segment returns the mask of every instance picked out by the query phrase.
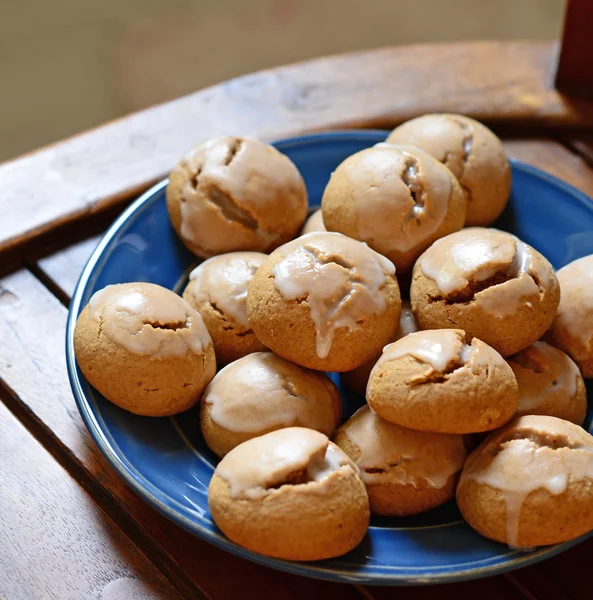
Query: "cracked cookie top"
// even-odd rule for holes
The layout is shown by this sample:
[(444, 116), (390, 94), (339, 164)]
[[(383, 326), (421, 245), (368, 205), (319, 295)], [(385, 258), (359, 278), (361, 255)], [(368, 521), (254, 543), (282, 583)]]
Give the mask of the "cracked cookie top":
[(107, 286), (94, 294), (89, 301), (89, 317), (99, 325), (98, 335), (105, 335), (113, 342), (136, 354), (162, 358), (185, 355), (189, 351), (200, 355), (211, 343), (210, 336), (199, 313), (177, 294), (161, 286), (149, 283), (127, 283)]
[(389, 276), (394, 277), (395, 267), (388, 259), (372, 250), (365, 244), (337, 233), (310, 233), (284, 245), (274, 252), (283, 258), (273, 266), (274, 285), (285, 299), (293, 299), (307, 304), (316, 329), (316, 352), (321, 359), (327, 357), (330, 351), (335, 328), (346, 327), (352, 330), (359, 329), (368, 316), (384, 314), (387, 307), (386, 297), (382, 292)]
[(337, 389), (325, 374), (300, 367), (270, 352), (257, 352), (241, 358), (219, 371), (204, 393), (203, 401), (211, 406), (211, 418), (218, 425), (230, 431), (244, 433), (256, 433), (275, 428), (299, 425), (320, 431), (330, 435), (341, 419), (341, 401)]
[(439, 489), (446, 485), (450, 477), (461, 470), (467, 454), (461, 435), (431, 433), (415, 431), (389, 422), (381, 418), (366, 405), (360, 409), (338, 430), (346, 435), (357, 451), (354, 461), (360, 470), (363, 481), (368, 485), (385, 483), (416, 486), (420, 484)]

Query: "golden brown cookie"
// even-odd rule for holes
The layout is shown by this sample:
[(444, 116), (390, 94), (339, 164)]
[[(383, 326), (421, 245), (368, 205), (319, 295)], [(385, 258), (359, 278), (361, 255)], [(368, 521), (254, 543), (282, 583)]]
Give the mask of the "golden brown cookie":
[(467, 459), (456, 493), (458, 505), (465, 520), (480, 534), (513, 547), (532, 547), (559, 543), (573, 539), (593, 529), (593, 437), (579, 426), (554, 417), (529, 415), (521, 417), (487, 438)]
[(467, 454), (462, 436), (414, 431), (383, 420), (366, 405), (336, 431), (334, 441), (353, 461), (360, 469), (362, 479), (366, 486), (372, 513), (389, 516), (404, 516), (416, 514), (429, 510), (445, 502), (454, 496), (456, 484)]
[(257, 352), (238, 360), (219, 371), (202, 395), (200, 423), (207, 446), (221, 458), (239, 444), (247, 440), (278, 429), (297, 426), (315, 429), (330, 437), (341, 420), (342, 414), (342, 404), (338, 390), (325, 373), (305, 369), (270, 352)]
[(200, 313), (213, 341), (218, 364), (224, 365), (253, 352), (264, 351), (265, 347), (257, 338), (248, 325), (246, 303), (248, 285), (256, 271), (268, 256), (255, 252), (234, 252), (210, 258), (196, 267), (190, 275), (190, 280), (183, 293), (183, 298)]
[(213, 519), (226, 536), (239, 545), (263, 555), (284, 559), (301, 561), (318, 560), (342, 555), (358, 545), (366, 533), (369, 522), (369, 507), (367, 494), (354, 463), (324, 435), (313, 430), (301, 428), (288, 428), (272, 432), (239, 445), (226, 455), (215, 470), (208, 491), (209, 506)]
[(458, 434), (481, 432), (501, 427), (515, 415), (518, 403), (518, 386), (512, 370), (502, 357), (492, 348), (476, 338), (472, 339), (461, 330), (444, 329), (415, 332), (387, 346), (371, 373), (367, 388), (367, 402), (382, 418), (402, 426), (421, 431)]
[[(380, 353), (370, 361), (351, 371), (346, 372), (342, 374), (342, 380), (348, 388), (356, 393), (364, 396), (366, 393), (366, 388), (370, 374), (380, 355)], [(399, 324), (398, 328), (391, 342), (393, 342), (411, 333), (418, 331), (418, 327), (413, 314), (409, 301), (403, 301)]]
[(585, 257), (575, 260), (558, 271), (557, 275), (561, 290), (561, 298), (556, 317), (546, 338), (551, 343), (571, 356), (578, 366), (585, 378), (593, 377), (593, 254)]
[(198, 401), (203, 391), (215, 374), (216, 364), (212, 342), (200, 314), (175, 293), (158, 285), (147, 283), (129, 283), (108, 286), (94, 294), (78, 318), (74, 336), (74, 346), (78, 365), (89, 382), (110, 401), (133, 413), (148, 416), (168, 416), (187, 410)]
[(186, 246), (197, 256), (204, 258), (223, 253), (240, 250), (268, 251), (295, 237), (307, 215), (307, 194), (304, 182), (298, 170), (291, 160), (273, 147), (255, 138), (219, 137), (207, 141), (197, 146), (171, 172), (167, 189), (167, 205), (172, 225)]
[(551, 265), (540, 253), (512, 235), (495, 229), (468, 228), (436, 241), (420, 258), (414, 268), (410, 294), (413, 311), (421, 329), (459, 328), (489, 344), (504, 356), (516, 353), (539, 339), (552, 323), (560, 298), (558, 281)]
[(248, 289), (247, 307), (249, 324), (262, 343), (279, 355), (302, 366), (323, 371), (346, 371), (361, 365), (375, 356), (394, 334), (399, 322), (401, 303), (393, 264), (362, 243), (337, 233), (310, 233), (286, 244), (272, 253), (256, 273)]
[(466, 214), (466, 200), (456, 179), (447, 168), (422, 150), (408, 146), (395, 146), (387, 144), (379, 144), (354, 154), (343, 161), (333, 173), (323, 195), (322, 204), (323, 221), (328, 231), (336, 231), (369, 244), (369, 246), (393, 261), (399, 272), (409, 271), (420, 254), (440, 237), (461, 229), (464, 223)]
[(387, 138), (387, 143), (415, 146), (425, 151), (447, 166), (459, 181), (467, 200), (467, 210), (466, 225), (474, 225), (487, 226), (496, 220), (506, 206), (509, 197), (511, 185), (511, 169), (501, 140), (489, 129), (477, 121), (461, 114), (428, 114), (408, 121), (395, 128)]
[(325, 226), (323, 221), (323, 217), (321, 209), (318, 209), (309, 216), (304, 225), (301, 231), (301, 235), (314, 232), (326, 232), (327, 230)]
[(553, 416), (570, 421), (578, 425), (582, 425), (587, 412), (587, 396), (584, 382), (577, 366), (567, 354), (542, 341), (539, 341), (507, 359), (516, 377), (519, 388), (519, 404), (517, 416), (531, 414)]

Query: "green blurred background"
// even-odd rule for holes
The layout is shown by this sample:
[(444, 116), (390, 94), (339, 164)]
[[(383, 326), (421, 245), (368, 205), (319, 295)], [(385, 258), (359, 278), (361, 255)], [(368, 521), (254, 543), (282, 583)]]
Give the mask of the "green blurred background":
[(564, 0), (227, 0), (209, 1), (171, 0), (1, 0), (0, 5), (0, 160), (6, 159), (132, 111), (199, 89), (212, 83), (255, 70), (327, 54), (383, 46), (421, 42), (484, 39), (553, 39), (560, 35)]

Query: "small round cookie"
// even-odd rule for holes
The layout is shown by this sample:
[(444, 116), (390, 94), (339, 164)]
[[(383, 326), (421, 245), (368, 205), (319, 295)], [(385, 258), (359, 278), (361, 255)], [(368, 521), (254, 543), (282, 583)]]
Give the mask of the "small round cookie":
[[(366, 388), (370, 374), (374, 366), (380, 357), (380, 353), (370, 361), (351, 371), (345, 372), (341, 375), (342, 380), (349, 389), (362, 396), (366, 395)], [(409, 301), (403, 300), (399, 324), (398, 328), (391, 342), (393, 342), (407, 335), (418, 331), (418, 327), (413, 314)]]
[(213, 257), (200, 264), (191, 272), (189, 282), (183, 293), (183, 298), (200, 313), (213, 341), (218, 364), (227, 364), (250, 353), (266, 350), (249, 327), (247, 317), (246, 300), (248, 286), (256, 271), (266, 259), (267, 255), (255, 252), (234, 252)]
[(333, 173), (323, 195), (322, 202), (323, 221), (328, 231), (336, 231), (369, 244), (369, 246), (393, 261), (399, 272), (409, 271), (420, 254), (439, 238), (462, 228), (466, 214), (466, 202), (462, 190), (453, 174), (443, 165), (422, 150), (408, 146), (395, 146), (382, 143), (354, 154), (341, 163)]
[(270, 352), (257, 352), (238, 360), (219, 371), (202, 396), (200, 421), (202, 433), (207, 445), (217, 456), (222, 457), (235, 447), (247, 440), (278, 429), (297, 426), (314, 429), (330, 436), (341, 420), (342, 404), (338, 390), (325, 373), (305, 369)]
[(457, 481), (467, 454), (462, 436), (415, 431), (386, 421), (373, 412), (368, 406), (364, 406), (336, 431), (334, 441), (353, 461), (360, 470), (362, 479), (366, 486), (372, 513), (387, 516), (407, 516), (427, 511), (453, 498)]
[(288, 428), (275, 431), (243, 443), (235, 448), (224, 457), (215, 470), (208, 491), (209, 506), (213, 519), (226, 536), (239, 545), (263, 555), (290, 560), (304, 561), (325, 559), (342, 555), (358, 545), (366, 533), (369, 523), (369, 506), (367, 493), (358, 473), (358, 469), (346, 455), (322, 433), (306, 428)]
[(242, 250), (269, 251), (294, 237), (300, 229), (306, 217), (308, 204), (305, 184), (298, 170), (291, 160), (273, 147), (255, 138), (241, 137), (218, 137), (197, 145), (170, 173), (167, 189), (167, 206), (172, 225), (188, 249), (198, 256), (204, 258), (227, 252)]
[(410, 294), (413, 311), (421, 329), (435, 329), (457, 327), (489, 344), (504, 356), (509, 356), (525, 348), (541, 337), (553, 321), (560, 298), (560, 288), (552, 266), (541, 254), (511, 234), (494, 229), (468, 228), (438, 240), (419, 258), (414, 268)]
[(301, 231), (301, 235), (314, 232), (326, 232), (327, 230), (323, 221), (323, 217), (321, 209), (319, 209), (312, 213), (306, 221)]
[(386, 420), (415, 430), (454, 434), (477, 433), (501, 427), (516, 414), (518, 403), (518, 386), (511, 368), (495, 350), (476, 338), (472, 339), (461, 330), (444, 329), (420, 331), (409, 335), (387, 346), (370, 374), (367, 390), (367, 400), (370, 407)]
[(456, 493), (457, 503), (465, 520), (480, 534), (513, 547), (532, 547), (555, 544), (573, 539), (593, 529), (593, 437), (582, 428), (570, 422), (553, 417), (528, 415), (513, 421), (503, 429), (491, 435), (467, 458)]
[(557, 275), (561, 290), (561, 299), (555, 319), (546, 337), (548, 341), (568, 354), (577, 364), (582, 374), (586, 378), (593, 377), (593, 254), (573, 261), (559, 270)]
[(532, 414), (554, 416), (582, 426), (587, 412), (587, 396), (584, 382), (577, 366), (567, 354), (542, 341), (537, 341), (532, 345), (507, 359), (517, 379), (519, 391), (519, 403), (517, 416)]
[(109, 400), (122, 408), (138, 415), (151, 416), (169, 416), (185, 411), (198, 402), (203, 391), (214, 376), (216, 369), (215, 355), (210, 336), (199, 313), (174, 292), (152, 283), (128, 283), (108, 286), (96, 292), (78, 318), (74, 335), (74, 347), (78, 365), (89, 382)]
[(398, 145), (404, 144), (419, 147), (447, 166), (459, 181), (467, 200), (466, 225), (475, 225), (486, 226), (495, 221), (505, 208), (509, 197), (511, 185), (511, 169), (501, 140), (489, 129), (474, 119), (459, 114), (429, 114), (407, 121), (393, 130), (386, 141)]
[(310, 233), (284, 245), (273, 252), (255, 274), (248, 291), (247, 306), (249, 324), (262, 343), (279, 355), (302, 366), (322, 371), (347, 371), (363, 364), (375, 356), (394, 334), (399, 322), (401, 302), (393, 263), (360, 242), (337, 233)]

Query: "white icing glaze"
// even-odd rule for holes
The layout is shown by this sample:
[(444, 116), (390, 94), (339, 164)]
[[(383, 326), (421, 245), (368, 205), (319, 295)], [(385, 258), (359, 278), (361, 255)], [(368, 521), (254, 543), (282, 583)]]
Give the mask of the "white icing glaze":
[(361, 472), (361, 477), (366, 484), (394, 483), (416, 486), (420, 480), (431, 487), (440, 488), (444, 487), (451, 476), (462, 469), (466, 457), (466, 453), (462, 436), (421, 432), (417, 432), (388, 422), (380, 418), (366, 405), (357, 411), (350, 420), (341, 428), (353, 444), (361, 451), (355, 462)]
[(518, 413), (521, 414), (534, 409), (546, 402), (561, 402), (571, 399), (577, 392), (577, 382), (580, 375), (577, 365), (565, 353), (544, 342), (538, 341), (507, 360), (516, 376), (519, 388), (519, 402)]
[(592, 356), (593, 350), (593, 254), (576, 260), (559, 270), (557, 274), (561, 290), (561, 299), (553, 329), (564, 330), (569, 334), (571, 341), (569, 352), (576, 360), (586, 360)]
[(410, 302), (405, 299), (402, 303), (399, 325), (394, 338), (394, 341), (410, 334), (418, 331), (419, 329), (412, 310)]
[(225, 314), (247, 329), (248, 325), (246, 302), (248, 286), (256, 271), (267, 257), (265, 254), (254, 252), (234, 252), (213, 257), (205, 261), (196, 267), (190, 275), (191, 286), (190, 290), (198, 305), (203, 302), (208, 302), (217, 306)]
[(319, 232), (327, 232), (323, 219), (323, 215), (321, 209), (319, 209), (312, 214), (307, 220), (302, 228), (301, 235), (304, 235), (308, 233)]
[(160, 286), (148, 283), (111, 284), (93, 294), (89, 304), (89, 317), (99, 324), (101, 334), (135, 354), (164, 358), (172, 356), (183, 356), (189, 351), (199, 355), (212, 341), (200, 315), (184, 300), (173, 292)]
[(358, 473), (358, 470), (352, 461), (324, 435), (314, 430), (294, 427), (279, 430), (252, 439), (231, 450), (222, 460), (214, 472), (230, 484), (230, 494), (232, 498), (258, 499), (276, 491), (278, 485), (289, 480), (292, 473), (305, 471), (306, 483), (312, 493), (323, 493), (325, 486), (316, 487), (317, 484), (323, 484), (331, 474), (344, 467), (348, 467)]
[(386, 300), (382, 290), (387, 281), (387, 276), (394, 276), (395, 268), (391, 262), (362, 243), (337, 233), (310, 233), (284, 245), (274, 252), (283, 257), (273, 268), (275, 286), (285, 299), (305, 298), (310, 310), (311, 318), (316, 328), (316, 348), (319, 358), (325, 358), (329, 354), (335, 330), (343, 326), (353, 330), (360, 328), (357, 320), (384, 313), (387, 307)]
[(256, 433), (274, 427), (286, 427), (298, 424), (330, 435), (339, 421), (340, 403), (338, 393), (325, 374), (302, 368), (269, 352), (261, 352), (248, 355), (228, 365), (217, 374), (204, 393), (203, 401), (211, 405), (211, 418), (218, 425), (233, 432)]

